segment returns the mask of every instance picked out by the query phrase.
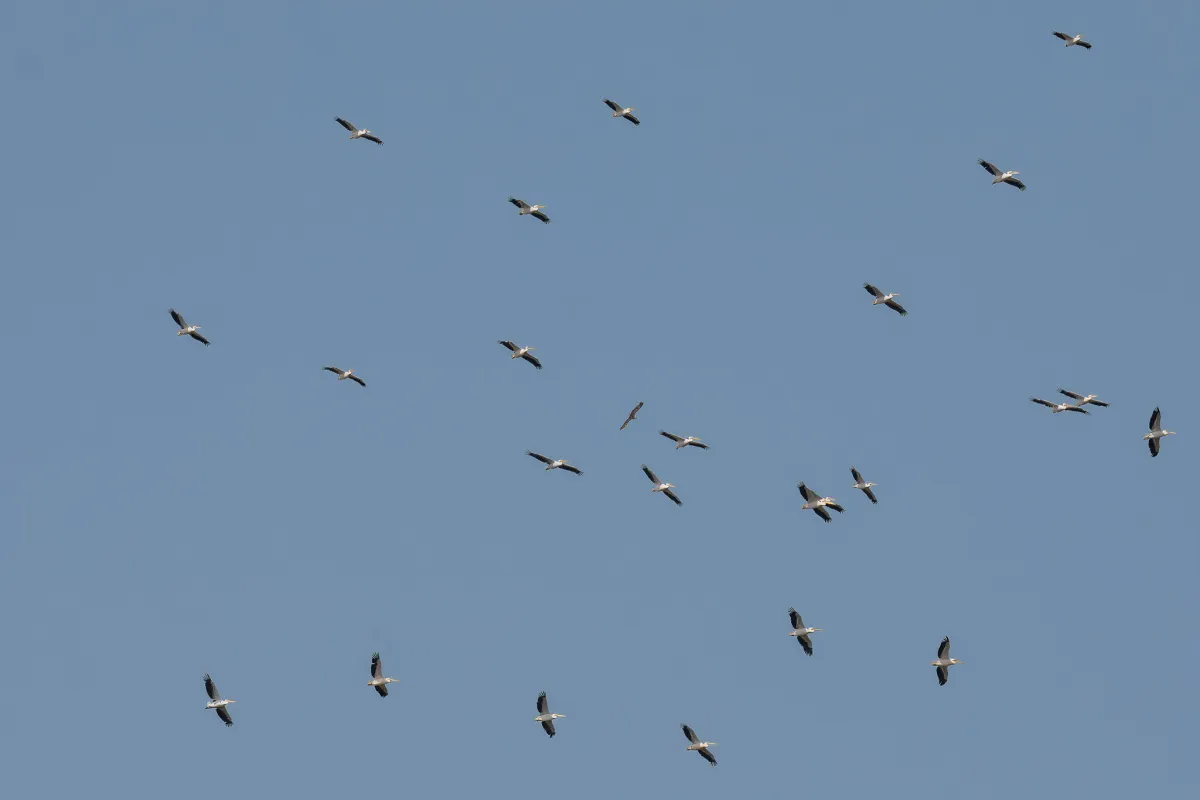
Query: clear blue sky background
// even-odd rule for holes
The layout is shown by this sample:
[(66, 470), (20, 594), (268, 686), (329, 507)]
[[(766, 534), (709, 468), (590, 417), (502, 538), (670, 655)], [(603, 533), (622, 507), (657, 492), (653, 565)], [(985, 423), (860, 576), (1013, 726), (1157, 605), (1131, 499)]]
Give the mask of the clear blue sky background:
[[(1196, 796), (1197, 558), (1195, 169), (1198, 4), (1187, 2), (1063, 3), (446, 3), (310, 4), (22, 3), (3, 14), (5, 276), (0, 325), (7, 360), (0, 585), (4, 624), (0, 740), (11, 797), (529, 797), (926, 797), (935, 790), (970, 798)], [(1113, 402), (1089, 416), (1052, 414), (1027, 402), (1064, 385)], [(799, 479), (847, 505), (830, 526), (800, 508)], [(229, 731), (204, 709), (203, 672), (238, 702)], [(790, 604), (821, 628), (811, 660), (785, 635)], [(965, 662), (940, 689), (928, 664), (944, 634)], [(682, 721), (719, 743), (717, 770), (683, 749)], [(541, 689), (567, 718), (550, 741), (531, 719)], [(401, 682), (384, 701), (365, 685), (372, 650)], [(1173, 436), (1152, 461), (1141, 438), (1156, 404)], [(978, 157), (1021, 171), (1030, 191), (990, 185)], [(863, 281), (901, 292), (909, 317), (871, 307)], [(679, 486), (682, 509), (650, 493), (640, 462)], [(175, 337), (168, 306), (203, 326), (212, 347)], [(499, 338), (536, 345), (545, 370), (509, 360)], [(704, 436), (712, 450), (674, 452), (657, 428)], [(518, 218), (507, 195), (549, 205), (553, 225)], [(543, 471), (525, 448), (573, 460), (585, 476)], [(852, 463), (880, 484), (875, 508), (849, 487)], [(386, 146), (348, 141), (337, 115), (379, 132)], [(611, 119), (601, 97), (638, 107), (642, 127)], [(357, 368), (370, 386), (336, 383), (323, 364)], [(1065, 49), (1053, 29), (1087, 33), (1094, 50)], [(647, 405), (627, 431), (616, 430), (636, 401)]]

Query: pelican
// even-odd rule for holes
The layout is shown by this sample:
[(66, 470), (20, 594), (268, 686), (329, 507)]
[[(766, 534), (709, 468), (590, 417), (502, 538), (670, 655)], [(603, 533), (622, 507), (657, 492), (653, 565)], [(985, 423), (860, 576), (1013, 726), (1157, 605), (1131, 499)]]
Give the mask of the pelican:
[(545, 223), (549, 223), (550, 219), (542, 211), (547, 207), (544, 205), (530, 205), (517, 198), (509, 197), (508, 201), (519, 208), (519, 215), (531, 215)]
[(978, 163), (994, 176), (992, 183), (994, 185), (1001, 182), (1010, 184), (1023, 191), (1027, 190), (1025, 184), (1014, 176), (1021, 174), (1017, 171), (1008, 171), (1002, 172), (994, 165), (982, 159), (978, 159)]
[(907, 315), (907, 311), (902, 306), (895, 302), (893, 298), (899, 295), (894, 292), (885, 295), (882, 291), (873, 285), (865, 282), (863, 285), (866, 290), (874, 296), (873, 305), (883, 304), (896, 311), (902, 316)]
[(521, 358), (534, 365), (538, 370), (542, 369), (541, 362), (530, 353), (536, 348), (530, 346), (526, 347), (519, 347), (511, 341), (504, 340), (497, 342), (511, 351), (512, 351), (511, 359)]
[(215, 709), (218, 716), (224, 723), (228, 727), (232, 726), (233, 722), (229, 713), (227, 706), (237, 701), (230, 699), (223, 699), (217, 689), (209, 674), (205, 673), (204, 678), (205, 689), (210, 700), (205, 707), (207, 709)]
[(353, 369), (343, 370), (335, 366), (324, 366), (323, 370), (332, 372), (338, 375), (338, 381), (349, 379), (364, 387), (366, 386), (365, 381), (355, 374)]
[(678, 506), (682, 506), (682, 502), (672, 490), (676, 485), (661, 481), (644, 463), (641, 467), (645, 474), (654, 485), (652, 492), (661, 492), (670, 499)]
[(955, 659), (949, 657), (950, 647), (950, 640), (948, 636), (942, 640), (938, 650), (938, 656), (936, 660), (929, 662), (936, 668), (939, 685), (946, 685), (948, 678), (948, 670), (949, 666), (964, 663), (959, 660)]
[(835, 497), (822, 497), (808, 488), (804, 482), (799, 482), (798, 488), (805, 502), (801, 510), (812, 510), (827, 523), (832, 520), (825, 508), (828, 507), (840, 513), (844, 512), (844, 508), (836, 503)]
[(639, 402), (629, 413), (629, 414), (619, 430), (624, 430), (629, 423), (631, 421), (635, 420), (638, 412), (643, 406), (644, 402)]
[(209, 346), (210, 342), (205, 337), (198, 333), (200, 326), (194, 325), (188, 325), (182, 315), (181, 315), (173, 309), (168, 309), (172, 318), (178, 326), (177, 336), (184, 335), (189, 335), (196, 340), (202, 342), (205, 346)]
[(1109, 403), (1098, 400), (1096, 395), (1090, 394), (1085, 396), (1059, 388), (1058, 392), (1077, 401), (1075, 405), (1081, 407), (1088, 404), (1092, 404), (1101, 407), (1108, 407)]
[(876, 504), (877, 500), (870, 488), (877, 485), (876, 483), (864, 481), (860, 473), (852, 466), (850, 470), (855, 481), (852, 488), (861, 490), (871, 500), (872, 504)]
[(372, 133), (367, 129), (359, 129), (354, 125), (348, 121), (339, 117), (335, 121), (351, 132), (350, 139), (366, 139), (382, 146), (383, 141)]
[(1082, 39), (1083, 34), (1072, 36), (1062, 32), (1054, 31), (1052, 35), (1066, 42), (1066, 48), (1075, 45), (1091, 50), (1092, 45)]
[(1079, 406), (1068, 403), (1056, 403), (1031, 396), (1030, 400), (1035, 403), (1051, 408), (1053, 413), (1059, 413), (1064, 411), (1079, 412), (1077, 413), (1089, 414), (1089, 412)]
[(711, 766), (715, 767), (717, 763), (715, 758), (708, 748), (717, 745), (717, 742), (700, 741), (692, 729), (686, 724), (681, 724), (682, 731), (690, 743), (686, 749), (689, 751), (696, 751), (709, 762)]
[(676, 443), (675, 448), (676, 449), (692, 446), (705, 450), (709, 447), (697, 437), (689, 436), (683, 437), (661, 430), (659, 430), (660, 435), (669, 439)]
[(527, 450), (526, 455), (530, 456), (547, 465), (546, 470), (561, 469), (581, 476), (582, 471), (571, 465), (565, 459), (551, 459), (543, 455)]
[(801, 645), (806, 655), (811, 657), (813, 650), (809, 634), (822, 631), (823, 629), (804, 626), (801, 616), (794, 608), (789, 608), (788, 612), (793, 629), (788, 635), (794, 636)]
[(553, 738), (556, 732), (553, 720), (560, 718), (565, 718), (565, 715), (549, 712), (548, 702), (546, 692), (542, 691), (537, 698), (537, 708), (538, 714), (533, 720), (539, 722), (549, 737)]
[(1159, 440), (1164, 436), (1175, 434), (1176, 432), (1161, 429), (1160, 424), (1160, 411), (1157, 406), (1152, 413), (1150, 420), (1150, 432), (1145, 435), (1143, 439), (1148, 441), (1150, 452), (1153, 457), (1157, 457), (1159, 453), (1160, 444)]
[(632, 107), (626, 108), (622, 107), (610, 99), (604, 99), (603, 101), (612, 111), (612, 118), (622, 117), (626, 118), (636, 126), (640, 125), (640, 121), (631, 113), (637, 109)]
[(383, 676), (383, 671), (380, 653), (376, 652), (372, 654), (371, 663), (371, 679), (367, 685), (374, 687), (378, 694), (382, 697), (388, 697), (387, 683), (398, 682), (398, 679)]

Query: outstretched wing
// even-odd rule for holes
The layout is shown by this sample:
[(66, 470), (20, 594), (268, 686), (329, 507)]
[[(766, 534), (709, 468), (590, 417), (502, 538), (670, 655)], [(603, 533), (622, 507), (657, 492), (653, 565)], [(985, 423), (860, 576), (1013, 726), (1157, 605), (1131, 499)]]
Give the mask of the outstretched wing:
[(869, 487), (863, 490), (865, 494), (870, 500), (873, 504), (877, 504), (877, 500), (871, 488)]
[(522, 359), (527, 361), (532, 364), (538, 369), (542, 369), (542, 364), (536, 357), (529, 353), (525, 353), (522, 357)]
[(898, 303), (894, 300), (889, 300), (885, 302), (886, 306), (898, 312), (902, 316), (907, 315), (907, 311)]
[(384, 677), (382, 668), (381, 655), (377, 652), (372, 654), (371, 663), (371, 677), (374, 679), (380, 679)]
[(831, 522), (831, 517), (829, 513), (822, 507), (819, 506), (812, 509), (815, 513), (819, 516), (827, 523)]
[(381, 697), (388, 697), (388, 690), (386, 684), (378, 684), (373, 687)]
[(640, 466), (651, 482), (653, 482), (656, 486), (661, 482), (657, 476), (644, 464)]
[(1025, 191), (1027, 187), (1022, 181), (1014, 177), (1009, 177), (1002, 182), (1015, 186), (1018, 190)]
[(359, 384), (360, 386), (365, 387), (366, 385), (365, 381), (356, 375), (350, 375), (349, 379)]
[(637, 117), (632, 114), (626, 114), (623, 116), (636, 126), (640, 125), (640, 121)]
[(788, 610), (790, 622), (794, 630), (800, 629), (803, 625), (802, 616), (793, 608), (789, 608)]
[(1159, 456), (1160, 440), (1157, 438), (1152, 438), (1148, 440), (1150, 452), (1153, 458)]
[(884, 293), (874, 285), (868, 283), (864, 283), (863, 286), (866, 290), (874, 296), (878, 298), (884, 296)]
[(1078, 401), (1084, 400), (1084, 396), (1064, 389), (1058, 389), (1059, 393)]
[(938, 659), (941, 660), (948, 658), (950, 650), (950, 640), (948, 636), (941, 641), (938, 651)]
[(548, 703), (546, 692), (542, 691), (539, 695), (537, 701), (537, 710), (539, 715), (545, 714), (549, 712)]
[(697, 752), (710, 763), (711, 766), (715, 767), (717, 763), (715, 757), (708, 748), (700, 748)]
[(686, 738), (693, 744), (697, 743), (699, 740), (693, 730), (687, 724), (681, 724), (682, 731)]
[(604, 99), (603, 101), (611, 110), (615, 112), (619, 112), (623, 110), (623, 107), (614, 102), (609, 99)]
[(663, 436), (677, 443), (681, 441), (683, 437), (678, 436), (670, 433), (663, 430), (658, 431), (662, 437)]
[(505, 347), (511, 351), (515, 352), (520, 349), (515, 344), (515, 342), (503, 340), (498, 342), (500, 344)]
[(835, 503), (827, 503), (825, 507), (830, 508), (839, 513), (844, 513), (844, 507), (839, 504)]
[(1090, 50), (1092, 46), (1090, 43), (1084, 41), (1080, 41), (1076, 43), (1078, 47), (1079, 46)]
[(526, 455), (530, 456), (534, 458), (547, 465), (552, 463), (552, 459), (549, 458), (541, 454), (526, 450)]
[(1002, 174), (998, 168), (993, 164), (982, 159), (978, 159), (978, 164), (988, 171), (991, 175), (996, 176)]
[(550, 221), (549, 217), (543, 212), (539, 210), (532, 213), (531, 216), (545, 223), (549, 223)]
[(667, 489), (662, 492), (678, 506), (682, 506), (682, 502), (678, 496), (674, 493), (672, 489)]
[(549, 737), (553, 738), (556, 732), (553, 720), (546, 720), (541, 723), (544, 730)]
[(1035, 397), (1031, 397), (1030, 400), (1035, 403), (1051, 408), (1057, 408), (1057, 404)]
[(936, 669), (939, 685), (943, 686), (947, 683), (948, 677), (948, 669), (943, 666), (938, 666)]
[(373, 134), (366, 134), (360, 138), (382, 145), (384, 143), (380, 138)]
[(209, 346), (210, 342), (202, 335), (195, 331), (194, 331), (189, 334), (193, 339), (202, 342), (205, 346)]
[(186, 328), (187, 324), (183, 316), (173, 309), (169, 309), (169, 313), (179, 328)]
[(564, 464), (559, 467), (565, 471), (570, 472), (577, 475), (581, 475), (582, 471), (576, 467), (568, 464)]
[(802, 634), (796, 637), (798, 642), (800, 643), (806, 655), (811, 657), (813, 653), (813, 649), (811, 640), (808, 634)]
[(1054, 31), (1053, 35), (1061, 40), (1068, 41), (1075, 37), (1069, 35), (1062, 32)]
[(1150, 430), (1153, 431), (1160, 430), (1160, 410), (1157, 406), (1153, 411), (1150, 419), (1149, 426)]
[(357, 132), (358, 129), (351, 123), (345, 119), (339, 117), (334, 120), (348, 130), (352, 132)]
[(221, 706), (216, 709), (217, 714), (227, 727), (231, 727), (233, 723), (227, 706)]
[(798, 488), (802, 496), (806, 502), (811, 502), (820, 498), (820, 496), (811, 491), (804, 482), (799, 482)]
[(209, 674), (205, 674), (204, 677), (205, 690), (211, 701), (217, 701), (221, 699), (221, 697), (216, 687)]
[(517, 198), (509, 196), (508, 201), (517, 207), (523, 210), (531, 207), (527, 203)]
[(1091, 413), (1081, 407), (1075, 406), (1068, 406), (1064, 409), (1067, 411), (1086, 414)]
[(861, 483), (863, 482), (861, 474), (853, 467), (851, 467), (850, 470), (855, 481), (855, 483)]
[(330, 371), (340, 376), (344, 374), (343, 370), (335, 366), (326, 366), (321, 369), (326, 371)]

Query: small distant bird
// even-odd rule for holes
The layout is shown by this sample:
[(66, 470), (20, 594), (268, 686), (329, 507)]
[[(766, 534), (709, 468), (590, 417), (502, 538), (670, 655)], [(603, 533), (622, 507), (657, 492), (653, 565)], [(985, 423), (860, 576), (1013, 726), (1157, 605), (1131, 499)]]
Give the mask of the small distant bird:
[(582, 471), (571, 465), (566, 460), (560, 459), (551, 459), (543, 455), (527, 450), (526, 455), (530, 456), (547, 465), (545, 470), (561, 469), (581, 476)]
[(1083, 34), (1072, 36), (1062, 32), (1055, 31), (1052, 35), (1066, 42), (1066, 48), (1075, 45), (1091, 50), (1092, 45), (1082, 39)]
[(950, 649), (950, 640), (948, 636), (942, 640), (938, 650), (938, 656), (936, 660), (929, 662), (938, 669), (936, 669), (939, 685), (946, 685), (948, 678), (948, 670), (949, 666), (964, 663), (959, 660), (955, 659), (949, 657)]
[(678, 497), (671, 489), (676, 488), (674, 484), (664, 482), (659, 479), (656, 474), (652, 471), (643, 463), (641, 467), (645, 474), (654, 485), (652, 492), (661, 492), (670, 499), (678, 506), (682, 506), (682, 502)]
[(372, 656), (371, 661), (371, 681), (366, 685), (374, 687), (378, 694), (382, 697), (388, 697), (388, 690), (386, 684), (394, 682), (400, 682), (396, 678), (384, 677), (381, 658), (379, 653), (375, 652)]
[(349, 121), (339, 117), (335, 121), (351, 132), (350, 139), (366, 139), (382, 146), (383, 141), (372, 133), (367, 129), (359, 129)]
[(894, 292), (885, 295), (882, 291), (873, 285), (865, 282), (863, 285), (866, 290), (874, 296), (873, 305), (883, 304), (896, 311), (902, 316), (907, 315), (907, 311), (902, 306), (895, 302), (893, 298), (899, 295)]
[(612, 118), (622, 117), (626, 118), (636, 126), (640, 125), (640, 121), (631, 113), (636, 110), (634, 107), (625, 108), (609, 99), (602, 100), (612, 111)]
[(1051, 408), (1053, 413), (1059, 413), (1064, 411), (1068, 411), (1086, 414), (1089, 414), (1089, 412), (1078, 406), (1068, 403), (1056, 403), (1031, 396), (1030, 400), (1035, 403)]
[(689, 751), (696, 751), (714, 767), (717, 765), (717, 761), (708, 748), (717, 745), (718, 742), (700, 741), (692, 729), (686, 724), (681, 724), (682, 731), (690, 743), (686, 749)]
[(788, 608), (789, 616), (793, 629), (788, 635), (794, 636), (801, 645), (806, 655), (811, 656), (813, 652), (813, 649), (809, 634), (822, 631), (823, 629), (804, 626), (801, 615), (793, 608)]
[(236, 702), (235, 700), (222, 698), (209, 674), (205, 674), (204, 679), (205, 689), (210, 700), (205, 707), (207, 709), (215, 709), (218, 716), (224, 723), (228, 727), (232, 726), (233, 722), (229, 713), (227, 706)]
[(332, 372), (338, 375), (338, 381), (349, 379), (364, 387), (366, 386), (365, 381), (353, 373), (354, 369), (346, 370), (342, 370), (335, 366), (324, 366), (323, 370)]
[(530, 205), (517, 198), (509, 197), (508, 201), (519, 208), (519, 215), (530, 215), (544, 223), (549, 223), (550, 219), (542, 211), (547, 207), (544, 205)]
[(1160, 411), (1157, 406), (1152, 413), (1150, 420), (1150, 432), (1142, 438), (1148, 441), (1150, 452), (1153, 457), (1158, 457), (1160, 446), (1159, 440), (1165, 436), (1174, 434), (1177, 432), (1161, 429), (1160, 424)]
[(877, 500), (870, 488), (877, 485), (876, 483), (864, 481), (861, 475), (856, 468), (851, 467), (850, 470), (855, 481), (852, 487), (863, 491), (873, 504), (877, 504)]
[(498, 343), (510, 350), (512, 354), (511, 358), (522, 358), (535, 366), (538, 370), (542, 369), (541, 362), (535, 357), (531, 353), (535, 348), (531, 346), (525, 347), (519, 347), (511, 341), (498, 341)]
[(1013, 177), (1021, 173), (1017, 171), (1001, 171), (993, 164), (982, 159), (978, 159), (978, 163), (986, 169), (994, 178), (992, 182), (993, 185), (1003, 182), (1014, 186), (1022, 191), (1026, 191), (1026, 185), (1021, 181)]
[(207, 346), (211, 343), (205, 337), (198, 333), (200, 326), (196, 325), (188, 325), (183, 316), (173, 309), (169, 309), (170, 315), (180, 329), (177, 332), (177, 336), (184, 335), (188, 335)]
[(638, 412), (643, 406), (644, 402), (639, 402), (629, 413), (629, 414), (619, 430), (624, 430), (631, 421), (635, 420)]
[(1061, 388), (1057, 390), (1062, 394), (1076, 400), (1076, 405), (1081, 407), (1088, 404), (1092, 404), (1101, 407), (1108, 407), (1109, 403), (1098, 400), (1096, 395), (1081, 395)]
[(660, 435), (669, 439), (676, 443), (675, 450), (689, 446), (693, 446), (704, 450), (708, 449), (708, 445), (704, 443), (697, 437), (689, 436), (683, 437), (661, 430), (659, 430)]
[(549, 737), (553, 738), (556, 732), (553, 720), (560, 718), (565, 718), (565, 715), (549, 712), (548, 702), (546, 693), (544, 691), (539, 694), (537, 701), (537, 708), (538, 714), (533, 720), (540, 723)]
[(831, 521), (831, 517), (824, 508), (830, 508), (840, 513), (844, 513), (844, 508), (836, 503), (835, 498), (826, 496), (822, 497), (808, 488), (804, 482), (799, 482), (798, 488), (805, 502), (801, 510), (812, 510), (827, 523)]

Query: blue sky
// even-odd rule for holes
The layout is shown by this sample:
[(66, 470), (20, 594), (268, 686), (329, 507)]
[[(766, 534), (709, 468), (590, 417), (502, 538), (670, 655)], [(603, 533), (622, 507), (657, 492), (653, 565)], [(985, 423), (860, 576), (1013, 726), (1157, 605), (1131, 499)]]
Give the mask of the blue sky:
[[(0, 603), (6, 609), (0, 737), (13, 796), (330, 797), (377, 791), (414, 797), (824, 797), (1194, 796), (1197, 640), (1196, 448), (1194, 191), (1187, 160), (1197, 134), (1195, 3), (451, 4), (23, 4), (4, 15), (6, 290), (0, 294), (0, 337), (11, 361), (5, 401)], [(1090, 416), (1054, 415), (1027, 402), (1063, 385), (1113, 402)], [(798, 479), (847, 505), (830, 526), (799, 508)], [(205, 671), (237, 702), (230, 731), (203, 709)], [(811, 660), (785, 634), (791, 605), (819, 628)], [(940, 689), (928, 663), (945, 634), (964, 663)], [(685, 750), (679, 722), (720, 743), (716, 770)], [(1140, 438), (1156, 404), (1173, 436), (1153, 462)], [(365, 686), (373, 650), (401, 682), (384, 701)], [(539, 690), (567, 717), (550, 741), (532, 720)], [(979, 157), (1022, 172), (1030, 191), (990, 186)], [(901, 293), (908, 317), (871, 307), (864, 280)], [(679, 486), (682, 509), (650, 493), (641, 462)], [(213, 347), (174, 336), (168, 306), (202, 326)], [(517, 218), (507, 195), (547, 204), (553, 225)], [(536, 345), (544, 371), (508, 359), (500, 338)], [(584, 476), (542, 471), (526, 448), (578, 463)], [(657, 428), (703, 436), (713, 449), (674, 451)], [(852, 463), (879, 484), (876, 507), (849, 488)], [(349, 142), (335, 115), (373, 129), (387, 144)], [(603, 96), (639, 108), (640, 128), (609, 117)], [(1065, 49), (1050, 31), (1086, 32), (1094, 50)], [(334, 381), (323, 364), (356, 368), (369, 388)], [(647, 405), (627, 431), (616, 430), (636, 401)]]

